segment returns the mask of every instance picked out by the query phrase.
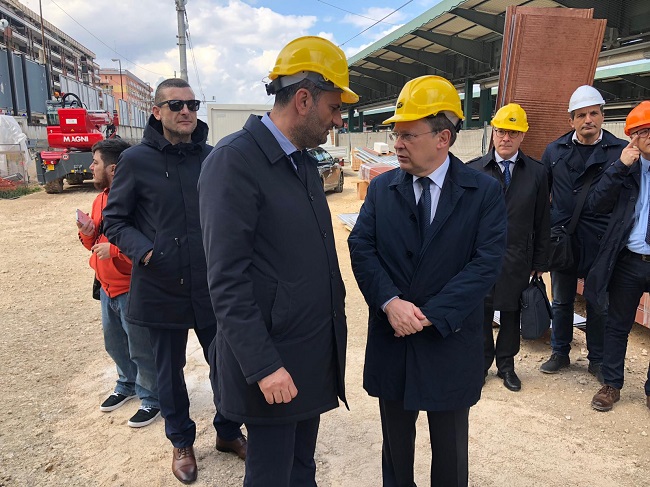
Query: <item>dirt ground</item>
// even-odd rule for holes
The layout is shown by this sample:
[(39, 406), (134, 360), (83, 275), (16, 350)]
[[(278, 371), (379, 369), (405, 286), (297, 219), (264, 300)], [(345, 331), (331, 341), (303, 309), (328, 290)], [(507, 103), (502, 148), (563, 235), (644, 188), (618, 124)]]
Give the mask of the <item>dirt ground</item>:
[[(95, 192), (91, 185), (67, 189), (62, 195), (46, 195), (43, 191), (15, 200), (0, 200), (0, 409), (0, 486), (180, 486), (170, 472), (171, 446), (165, 437), (162, 419), (143, 429), (130, 429), (125, 423), (138, 407), (136, 400), (111, 413), (100, 413), (99, 404), (114, 388), (115, 368), (103, 347), (99, 303), (91, 299), (92, 272), (87, 263), (88, 254), (77, 239), (73, 212), (78, 208), (89, 211)], [(480, 401), (470, 413), (470, 484), (475, 487), (504, 486), (569, 487), (573, 486), (628, 487), (647, 485), (650, 477), (650, 411), (646, 408), (643, 387), (649, 358), (650, 330), (636, 325), (630, 339), (626, 364), (626, 384), (620, 401), (610, 413), (598, 413), (588, 404), (600, 385), (588, 373), (584, 335), (576, 330), (571, 368), (556, 376), (542, 375), (537, 368), (549, 355), (549, 336), (533, 342), (525, 342), (515, 364), (524, 387), (518, 394), (506, 390), (492, 369)], [(343, 194), (328, 194), (343, 276), (347, 287), (347, 313), (349, 330), (347, 382), (350, 411), (340, 408), (323, 416), (317, 450), (318, 484), (322, 487), (375, 487), (381, 485), (381, 435), (377, 401), (367, 396), (361, 386), (367, 310), (351, 272), (346, 240), (348, 233), (335, 215), (359, 211), (360, 204), (352, 180), (355, 174), (347, 170), (348, 179)], [(234, 455), (215, 452), (211, 419), (214, 412), (208, 374), (197, 339), (192, 335), (188, 348), (187, 381), (197, 433), (195, 448), (199, 467), (197, 486), (241, 486), (244, 466)], [(428, 485), (427, 427), (423, 422), (418, 425), (416, 480), (420, 486)]]

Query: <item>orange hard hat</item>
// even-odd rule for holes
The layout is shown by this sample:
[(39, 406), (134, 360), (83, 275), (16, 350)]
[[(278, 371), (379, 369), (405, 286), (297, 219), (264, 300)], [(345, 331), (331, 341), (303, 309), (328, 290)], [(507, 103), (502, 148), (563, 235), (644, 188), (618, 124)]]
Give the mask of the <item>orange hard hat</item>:
[(627, 136), (630, 136), (630, 133), (635, 129), (646, 125), (650, 125), (650, 101), (643, 101), (632, 110), (627, 116), (624, 131)]

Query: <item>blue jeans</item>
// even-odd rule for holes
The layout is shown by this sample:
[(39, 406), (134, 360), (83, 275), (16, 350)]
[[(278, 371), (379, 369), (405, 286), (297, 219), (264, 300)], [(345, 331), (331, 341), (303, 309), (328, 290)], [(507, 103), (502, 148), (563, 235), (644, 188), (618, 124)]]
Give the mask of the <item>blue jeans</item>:
[(125, 315), (128, 296), (127, 292), (111, 299), (101, 288), (100, 297), (105, 348), (116, 365), (118, 377), (114, 392), (129, 396), (137, 394), (142, 403), (143, 407), (159, 408), (157, 380), (155, 363), (148, 329), (131, 324), (126, 319)]
[[(576, 294), (577, 278), (576, 269), (572, 270), (551, 272), (553, 301), (552, 305), (553, 313), (551, 344), (553, 353), (568, 357), (573, 339), (573, 325), (574, 303)], [(586, 308), (586, 337), (588, 353), (588, 359), (591, 363), (598, 364), (603, 362), (604, 325), (607, 319), (607, 306), (587, 301)]]

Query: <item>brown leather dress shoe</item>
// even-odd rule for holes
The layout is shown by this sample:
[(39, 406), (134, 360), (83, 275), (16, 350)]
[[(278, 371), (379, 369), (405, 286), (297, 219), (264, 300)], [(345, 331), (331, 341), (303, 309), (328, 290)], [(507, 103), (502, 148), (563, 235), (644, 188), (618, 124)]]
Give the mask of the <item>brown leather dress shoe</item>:
[(193, 447), (180, 448), (173, 448), (172, 472), (178, 480), (185, 484), (189, 484), (193, 482), (197, 479), (197, 465), (193, 449)]
[(608, 385), (604, 385), (595, 395), (592, 400), (591, 405), (594, 409), (600, 411), (605, 412), (610, 411), (613, 407), (614, 403), (619, 401), (620, 397), (620, 390)]
[(247, 445), (247, 438), (243, 435), (233, 440), (227, 441), (222, 439), (217, 436), (215, 446), (218, 451), (235, 453), (238, 457), (244, 460), (246, 459)]

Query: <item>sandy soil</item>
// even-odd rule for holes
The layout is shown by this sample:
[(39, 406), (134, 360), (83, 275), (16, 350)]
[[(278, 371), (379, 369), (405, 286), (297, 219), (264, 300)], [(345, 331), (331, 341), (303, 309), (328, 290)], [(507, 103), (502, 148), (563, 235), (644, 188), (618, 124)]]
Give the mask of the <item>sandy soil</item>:
[[(99, 412), (99, 403), (113, 390), (115, 367), (103, 349), (99, 304), (91, 299), (92, 272), (87, 263), (88, 253), (77, 240), (74, 209), (89, 210), (96, 191), (90, 185), (68, 189), (61, 195), (34, 194), (15, 200), (0, 200), (0, 364), (0, 486), (180, 486), (170, 472), (171, 446), (165, 438), (162, 419), (139, 431), (125, 425), (138, 406), (136, 400), (111, 413)], [(536, 370), (549, 353), (548, 336), (534, 342), (524, 342), (516, 366), (524, 387), (518, 394), (507, 391), (492, 370), (479, 404), (470, 411), (470, 485), (475, 486), (605, 486), (627, 487), (647, 485), (650, 477), (650, 412), (646, 407), (643, 389), (650, 345), (650, 330), (637, 326), (631, 335), (626, 366), (626, 384), (620, 401), (610, 413), (597, 413), (588, 405), (599, 384), (588, 374), (584, 335), (577, 331), (571, 356), (572, 367), (560, 375), (546, 376)], [(347, 309), (349, 330), (347, 387), (351, 411), (341, 408), (323, 416), (317, 452), (319, 486), (372, 487), (381, 485), (381, 436), (377, 401), (367, 396), (361, 386), (367, 310), (351, 273), (346, 241), (348, 233), (334, 215), (334, 225), (341, 266), (348, 292)], [(198, 432), (195, 447), (199, 464), (198, 486), (237, 486), (242, 484), (243, 463), (232, 455), (214, 451), (213, 410), (208, 374), (197, 340), (192, 336), (188, 349), (187, 381)], [(327, 195), (333, 214), (356, 212), (360, 206), (352, 181), (354, 174), (349, 171), (344, 193)], [(422, 422), (418, 427), (417, 480), (420, 486), (428, 485), (427, 428)]]

